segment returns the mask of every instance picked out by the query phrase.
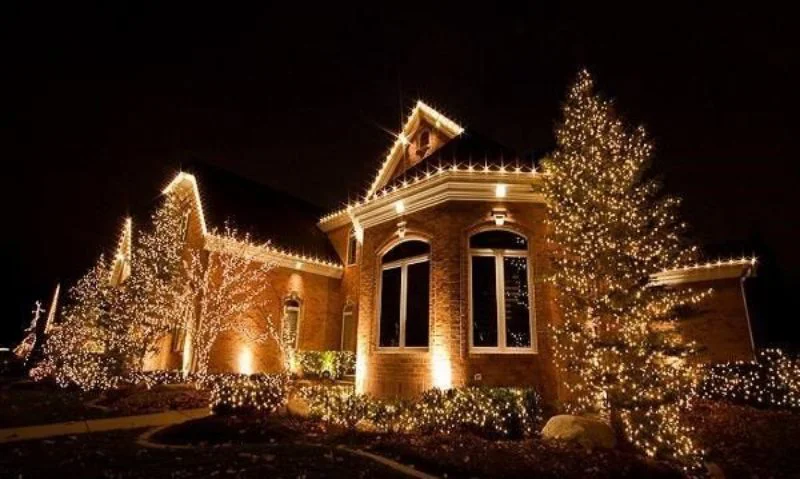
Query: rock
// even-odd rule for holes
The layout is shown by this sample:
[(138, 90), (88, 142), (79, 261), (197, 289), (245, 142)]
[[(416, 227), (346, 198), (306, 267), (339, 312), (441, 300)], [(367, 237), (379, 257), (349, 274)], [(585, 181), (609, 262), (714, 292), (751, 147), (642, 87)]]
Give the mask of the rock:
[(286, 408), (289, 414), (303, 418), (308, 418), (310, 415), (310, 406), (306, 400), (298, 396), (294, 396), (288, 399)]
[(606, 422), (596, 419), (586, 417), (567, 415), (559, 415), (551, 418), (543, 428), (541, 433), (543, 438), (548, 439), (554, 439), (572, 442), (576, 442), (589, 450), (599, 447), (602, 448), (613, 448), (615, 445), (615, 435), (613, 429)]

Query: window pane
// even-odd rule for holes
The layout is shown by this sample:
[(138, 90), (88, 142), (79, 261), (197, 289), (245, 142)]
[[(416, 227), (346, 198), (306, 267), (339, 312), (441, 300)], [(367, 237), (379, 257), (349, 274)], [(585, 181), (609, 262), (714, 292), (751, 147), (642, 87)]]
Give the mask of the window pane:
[(355, 236), (351, 235), (349, 238), (349, 241), (347, 255), (347, 265), (356, 264), (356, 255), (357, 241)]
[(382, 271), (381, 296), (379, 346), (384, 347), (398, 347), (400, 336), (400, 300), (401, 278), (401, 268), (393, 268)]
[(427, 243), (420, 241), (407, 241), (399, 244), (385, 254), (382, 260), (384, 264), (403, 259), (430, 253), (430, 248)]
[(286, 337), (291, 343), (297, 346), (298, 342), (297, 334), (298, 328), (298, 323), (299, 311), (295, 309), (290, 309), (286, 311), (286, 321), (285, 325), (286, 329), (285, 331)]
[(407, 301), (406, 306), (405, 347), (428, 347), (429, 321), (429, 262), (427, 262), (412, 264), (407, 267)]
[(500, 230), (493, 230), (483, 232), (473, 235), (470, 239), (470, 248), (522, 250), (527, 250), (527, 241), (524, 237), (508, 231)]
[(528, 287), (528, 274), (527, 257), (504, 257), (504, 275), (505, 289), (504, 293), (505, 307), (506, 347), (531, 347), (529, 300)]
[(494, 347), (498, 346), (497, 325), (496, 285), (495, 258), (489, 257), (473, 256), (472, 261), (472, 294), (473, 316), (473, 346), (484, 347)]

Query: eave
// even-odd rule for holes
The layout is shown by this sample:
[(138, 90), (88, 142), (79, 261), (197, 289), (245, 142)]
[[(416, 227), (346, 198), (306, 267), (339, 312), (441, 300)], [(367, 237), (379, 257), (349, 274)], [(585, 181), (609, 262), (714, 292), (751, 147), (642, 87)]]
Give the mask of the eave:
[(651, 276), (651, 280), (650, 284), (654, 286), (669, 286), (726, 279), (742, 278), (754, 276), (757, 262), (757, 258), (749, 258), (733, 259), (725, 261), (722, 260), (662, 271)]

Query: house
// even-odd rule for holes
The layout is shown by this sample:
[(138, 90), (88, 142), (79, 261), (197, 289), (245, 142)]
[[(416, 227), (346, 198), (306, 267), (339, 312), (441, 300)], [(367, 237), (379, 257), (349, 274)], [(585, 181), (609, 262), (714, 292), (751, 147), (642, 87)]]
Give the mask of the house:
[[(545, 281), (551, 267), (545, 252), (546, 203), (541, 191), (542, 175), (531, 160), (523, 160), (511, 150), (455, 122), (424, 103), (418, 101), (361, 200), (324, 215), (306, 202), (205, 165), (193, 165), (176, 175), (163, 192), (180, 198), (186, 205), (185, 235), (188, 248), (214, 249), (212, 226), (220, 227), (227, 218), (259, 239), (272, 241), (261, 256), (276, 263), (263, 298), (272, 315), (297, 332), (300, 350), (351, 350), (356, 352), (356, 390), (380, 397), (395, 396), (410, 397), (432, 387), (446, 388), (463, 385), (534, 386), (547, 398), (556, 398), (559, 388), (548, 330), (559, 323), (552, 286)], [(685, 333), (702, 346), (705, 361), (752, 359), (754, 349), (742, 282), (754, 272), (755, 261), (745, 259), (687, 267), (654, 275), (652, 283), (669, 287), (711, 286), (717, 291), (687, 323)], [(220, 338), (212, 353), (212, 371), (275, 371), (279, 366), (274, 347), (250, 344), (233, 334)], [(158, 354), (148, 359), (148, 368), (188, 368), (192, 361), (183, 332), (165, 338)], [(131, 240), (123, 235), (119, 257), (121, 276)]]

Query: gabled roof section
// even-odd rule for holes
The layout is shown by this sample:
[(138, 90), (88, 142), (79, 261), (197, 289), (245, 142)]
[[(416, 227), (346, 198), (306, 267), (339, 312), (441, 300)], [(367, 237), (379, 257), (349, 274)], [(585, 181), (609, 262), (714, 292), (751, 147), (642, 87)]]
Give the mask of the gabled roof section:
[(243, 233), (249, 233), (255, 241), (269, 241), (272, 248), (334, 264), (341, 264), (340, 260), (325, 234), (316, 226), (321, 209), (302, 200), (253, 181), (241, 177), (223, 169), (199, 162), (193, 162), (185, 167), (164, 190), (165, 194), (182, 181), (189, 181), (195, 193), (204, 236), (214, 228), (221, 228), (228, 222)]
[(410, 140), (422, 124), (429, 125), (449, 140), (463, 134), (464, 128), (420, 100), (416, 104), (401, 131), (398, 135), (378, 173), (368, 190), (366, 197), (370, 198), (390, 181), (394, 175), (399, 163), (403, 157)]

